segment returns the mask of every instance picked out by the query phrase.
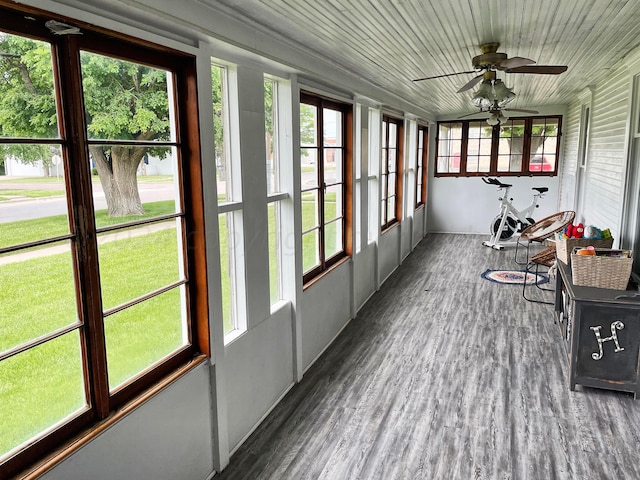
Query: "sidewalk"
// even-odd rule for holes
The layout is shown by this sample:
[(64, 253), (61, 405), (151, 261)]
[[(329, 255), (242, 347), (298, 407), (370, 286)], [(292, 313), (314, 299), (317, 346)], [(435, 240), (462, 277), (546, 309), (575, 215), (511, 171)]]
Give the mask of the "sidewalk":
[[(166, 221), (158, 224), (148, 225), (113, 233), (98, 236), (98, 245), (114, 241), (137, 237), (174, 227), (176, 221)], [(48, 247), (15, 254), (4, 254), (7, 256), (0, 256), (0, 266), (26, 261), (31, 259), (69, 252), (71, 248), (69, 244)]]

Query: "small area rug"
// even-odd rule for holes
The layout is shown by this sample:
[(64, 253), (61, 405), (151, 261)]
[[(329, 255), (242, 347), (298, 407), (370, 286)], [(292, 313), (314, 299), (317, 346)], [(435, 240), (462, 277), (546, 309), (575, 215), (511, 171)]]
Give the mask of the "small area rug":
[[(489, 269), (480, 275), (482, 278), (497, 283), (503, 284), (522, 285), (525, 273), (525, 270), (493, 270)], [(533, 284), (536, 280), (536, 274), (529, 272), (527, 275), (527, 284)], [(542, 274), (538, 274), (538, 284), (542, 284), (548, 282), (549, 280), (548, 276)]]

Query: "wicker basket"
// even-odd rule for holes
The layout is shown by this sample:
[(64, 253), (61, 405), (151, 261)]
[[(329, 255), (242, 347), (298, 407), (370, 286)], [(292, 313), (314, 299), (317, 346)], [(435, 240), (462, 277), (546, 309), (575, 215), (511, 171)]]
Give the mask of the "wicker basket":
[(575, 247), (581, 247), (592, 246), (595, 248), (612, 248), (614, 238), (598, 239), (572, 238), (566, 238), (560, 239), (556, 238), (555, 241), (557, 258), (565, 264), (569, 265), (571, 260), (571, 254)]
[[(633, 258), (622, 258), (602, 256), (589, 256), (579, 255), (572, 253), (571, 258), (572, 276), (574, 285), (585, 286), (618, 290), (626, 290), (632, 268)], [(597, 251), (606, 249), (596, 249), (596, 253)]]

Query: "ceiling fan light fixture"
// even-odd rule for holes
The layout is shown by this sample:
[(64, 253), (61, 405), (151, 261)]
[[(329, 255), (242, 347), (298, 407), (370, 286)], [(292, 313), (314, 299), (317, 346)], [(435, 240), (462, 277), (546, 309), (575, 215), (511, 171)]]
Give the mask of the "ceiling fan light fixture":
[(486, 120), (489, 125), (494, 126), (499, 124), (500, 122), (498, 114), (495, 112), (493, 112), (490, 117)]
[(494, 95), (492, 85), (490, 80), (484, 80), (472, 98), (473, 104), (482, 109), (486, 109), (490, 108), (494, 101)]
[(493, 87), (496, 101), (497, 101), (499, 106), (503, 106), (513, 101), (516, 96), (514, 92), (510, 89), (500, 80), (495, 80)]

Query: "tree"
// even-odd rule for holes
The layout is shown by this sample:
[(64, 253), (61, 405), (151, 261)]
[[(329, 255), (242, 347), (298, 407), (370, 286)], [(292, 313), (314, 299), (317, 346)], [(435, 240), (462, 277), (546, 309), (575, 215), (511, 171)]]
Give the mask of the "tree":
[[(143, 141), (168, 140), (170, 120), (167, 93), (167, 71), (86, 52), (81, 53), (81, 63), (85, 113), (89, 138)], [(0, 85), (0, 132), (3, 136), (57, 138), (57, 117), (53, 81), (51, 50), (47, 43), (5, 34), (0, 36), (0, 52), (5, 52), (2, 56), (2, 81)], [(164, 158), (170, 153), (168, 148), (133, 145), (110, 145), (106, 141), (104, 145), (91, 145), (89, 149), (91, 159), (97, 170), (107, 203), (109, 216), (139, 215), (144, 213), (138, 192), (136, 171), (145, 154)], [(53, 152), (46, 146), (11, 145), (4, 149), (5, 158), (11, 154), (25, 162), (50, 161)]]
[[(500, 137), (506, 138), (510, 146), (511, 155), (522, 155), (524, 146), (524, 142), (525, 126), (523, 121), (522, 124), (514, 123), (509, 123), (500, 126)], [(547, 137), (556, 137), (558, 134), (558, 125), (553, 123), (543, 125), (534, 123), (531, 130), (530, 145), (530, 154), (534, 155), (543, 144)]]

